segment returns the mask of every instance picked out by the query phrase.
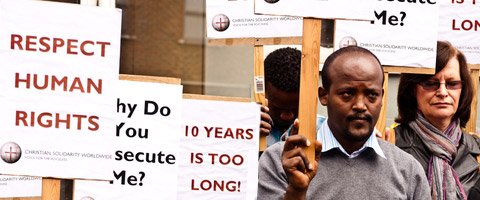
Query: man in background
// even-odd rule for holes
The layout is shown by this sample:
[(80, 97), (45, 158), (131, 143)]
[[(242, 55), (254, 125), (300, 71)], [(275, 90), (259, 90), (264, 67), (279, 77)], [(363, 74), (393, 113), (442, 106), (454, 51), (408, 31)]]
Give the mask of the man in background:
[[(278, 49), (270, 53), (266, 58), (264, 62), (265, 80), (265, 93), (268, 104), (268, 107), (262, 105), (262, 111), (261, 134), (267, 135), (267, 146), (270, 146), (281, 140), (282, 135), (290, 128), (293, 122), (298, 116), (299, 100), (300, 80), (301, 52), (302, 51), (289, 47)], [(326, 118), (317, 115), (317, 124), (322, 123)]]

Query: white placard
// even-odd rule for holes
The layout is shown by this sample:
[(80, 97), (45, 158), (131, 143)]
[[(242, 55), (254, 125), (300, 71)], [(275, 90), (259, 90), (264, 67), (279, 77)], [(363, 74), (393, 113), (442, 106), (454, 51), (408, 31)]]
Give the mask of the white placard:
[(42, 181), (42, 177), (13, 176), (4, 176), (0, 175), (0, 198), (4, 198), (27, 197), (41, 197)]
[[(256, 198), (258, 182), (258, 129), (260, 121), (258, 104), (250, 103), (243, 103), (202, 100), (183, 100), (182, 108), (183, 112), (183, 120), (178, 120), (184, 123), (182, 130), (168, 133), (170, 137), (177, 137), (180, 141), (180, 148), (177, 159), (178, 170), (167, 170), (155, 165), (144, 163), (129, 164), (133, 169), (144, 171), (146, 175), (142, 181), (143, 185), (126, 185), (110, 184), (106, 182), (82, 181), (75, 181), (75, 200), (93, 199), (99, 200), (118, 199), (151, 199), (158, 196), (162, 199), (241, 199), (250, 200)], [(164, 139), (142, 141), (141, 147), (147, 147), (158, 148), (174, 144)], [(133, 143), (129, 146), (133, 149), (139, 149), (139, 144)], [(126, 167), (124, 162), (117, 162), (116, 169), (120, 166)], [(145, 126), (152, 125), (159, 122), (145, 122)], [(153, 168), (146, 170), (150, 166), (157, 166)], [(176, 197), (171, 194), (179, 192)], [(178, 176), (178, 186), (176, 182)]]
[(151, 199), (155, 196), (165, 199), (176, 199), (177, 191), (175, 187), (177, 183), (177, 173), (179, 159), (178, 152), (182, 128), (181, 124), (182, 86), (165, 84), (125, 81), (120, 81), (118, 89), (120, 90), (116, 105), (119, 119), (115, 133), (115, 138), (112, 142), (115, 146), (114, 167), (110, 169), (111, 173), (112, 185), (108, 182), (94, 181), (75, 181), (75, 187), (74, 198), (79, 200), (91, 198), (96, 200), (109, 199), (121, 200), (142, 199)]
[(112, 133), (115, 129), (114, 119), (115, 111), (112, 105), (115, 97), (113, 87), (118, 77), (120, 46), (121, 10), (117, 9), (90, 7), (72, 4), (41, 1), (21, 1), (0, 0), (0, 62), (0, 99), (2, 120), (0, 120), (0, 142), (1, 154), (0, 166), (2, 174), (64, 178), (103, 179), (111, 178), (112, 160), (112, 147), (109, 142), (113, 137)]
[(371, 11), (377, 0), (255, 0), (255, 13), (260, 14), (283, 15), (294, 16), (309, 17), (329, 19), (348, 19), (369, 20), (373, 19), (371, 15)]
[(337, 20), (335, 34), (335, 50), (346, 45), (355, 45), (369, 49), (378, 57), (383, 65), (404, 66), (414, 67), (435, 68), (435, 63), (438, 17), (438, 5), (427, 3), (415, 3), (392, 1), (377, 2), (375, 10), (370, 13), (376, 19), (371, 22), (359, 21), (349, 21)]
[(469, 64), (480, 64), (480, 1), (472, 0), (464, 0), (444, 1), (439, 1), (440, 5), (439, 36), (438, 34), (439, 40), (444, 40), (448, 41), (458, 48), (459, 50), (463, 52), (466, 57)]
[(258, 179), (259, 123), (260, 118), (258, 105), (254, 103), (244, 103), (198, 100), (183, 100), (185, 130), (181, 144), (181, 157), (179, 169), (178, 190), (178, 199), (223, 199), (227, 200), (236, 199), (252, 200), (257, 196)]
[(278, 16), (260, 15), (254, 15), (254, 0), (238, 0), (234, 1), (228, 0), (206, 0), (206, 17), (207, 37), (212, 39), (231, 38), (255, 38), (278, 37), (298, 37), (302, 35), (302, 29), (303, 21), (301, 17)]

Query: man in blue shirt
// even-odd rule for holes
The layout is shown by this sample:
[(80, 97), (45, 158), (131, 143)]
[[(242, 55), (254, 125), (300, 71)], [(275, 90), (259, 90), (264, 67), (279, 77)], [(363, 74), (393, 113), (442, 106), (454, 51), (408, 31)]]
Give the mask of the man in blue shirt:
[(298, 110), (300, 77), (301, 51), (289, 47), (278, 49), (270, 53), (266, 58), (264, 62), (265, 78), (265, 93), (268, 104), (268, 107), (262, 106), (262, 115), (261, 134), (267, 134), (267, 147), (279, 141), (282, 135), (293, 123), (294, 119), (298, 117)]
[[(270, 53), (266, 58), (264, 62), (265, 76), (265, 92), (268, 106), (262, 106), (262, 120), (260, 128), (263, 135), (267, 135), (267, 146), (270, 146), (277, 142), (282, 140), (282, 136), (286, 136), (290, 127), (298, 116), (299, 99), (300, 77), (301, 51), (290, 47), (278, 49)], [(317, 129), (322, 122), (326, 119), (322, 116), (317, 116)]]
[[(304, 135), (297, 135), (298, 121), (295, 121), (292, 133), (285, 142), (279, 142), (268, 148), (262, 155), (259, 162), (258, 200), (286, 199), (360, 199), (431, 199), (429, 186), (423, 169), (417, 160), (394, 145), (375, 137), (374, 127), (378, 119), (382, 105), (383, 87), (383, 70), (377, 57), (368, 50), (360, 47), (350, 46), (336, 51), (326, 59), (322, 73), (322, 87), (319, 87), (319, 99), (321, 104), (327, 107), (328, 115), (327, 121), (321, 124), (315, 141), (309, 141)], [(304, 152), (303, 147), (315, 145), (315, 160), (309, 160)]]

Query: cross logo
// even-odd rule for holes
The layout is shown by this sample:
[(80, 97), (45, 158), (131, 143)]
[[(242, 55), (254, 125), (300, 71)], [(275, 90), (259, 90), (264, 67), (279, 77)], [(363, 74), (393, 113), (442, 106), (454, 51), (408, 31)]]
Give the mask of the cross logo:
[(230, 21), (228, 17), (226, 15), (222, 14), (215, 15), (212, 21), (212, 25), (214, 29), (221, 32), (226, 30), (229, 26), (230, 25)]
[(339, 43), (340, 48), (346, 47), (349, 46), (357, 46), (357, 42), (354, 37), (349, 36), (345, 36), (347, 37), (343, 37), (340, 41), (340, 45)]
[(223, 29), (223, 25), (227, 22), (223, 21), (222, 22), (222, 18), (217, 19), (220, 21), (216, 22), (215, 22), (219, 27), (219, 29)]
[(17, 162), (20, 158), (22, 153), (21, 150), (20, 146), (14, 142), (7, 142), (1, 147), (0, 151), (0, 155), (1, 159), (7, 163), (11, 163), (10, 164)]
[(10, 151), (8, 151), (4, 152), (8, 155), (9, 155), (9, 159), (10, 161), (13, 160), (12, 155), (15, 155), (19, 153), (20, 152), (16, 152), (11, 145), (9, 148)]

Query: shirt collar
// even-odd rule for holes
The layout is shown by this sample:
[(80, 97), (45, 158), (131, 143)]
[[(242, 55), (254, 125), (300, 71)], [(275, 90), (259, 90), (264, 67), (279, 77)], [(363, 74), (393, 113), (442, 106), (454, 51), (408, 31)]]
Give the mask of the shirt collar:
[(317, 132), (317, 140), (320, 140), (322, 143), (322, 152), (325, 152), (330, 150), (334, 148), (338, 148), (342, 152), (350, 158), (354, 158), (361, 154), (362, 152), (368, 148), (370, 148), (374, 150), (378, 155), (386, 159), (384, 153), (380, 147), (377, 139), (374, 133), (373, 132), (365, 143), (360, 149), (356, 151), (349, 155), (336, 139), (331, 131), (330, 127), (329, 127), (327, 122), (324, 123), (323, 122), (320, 128)]

